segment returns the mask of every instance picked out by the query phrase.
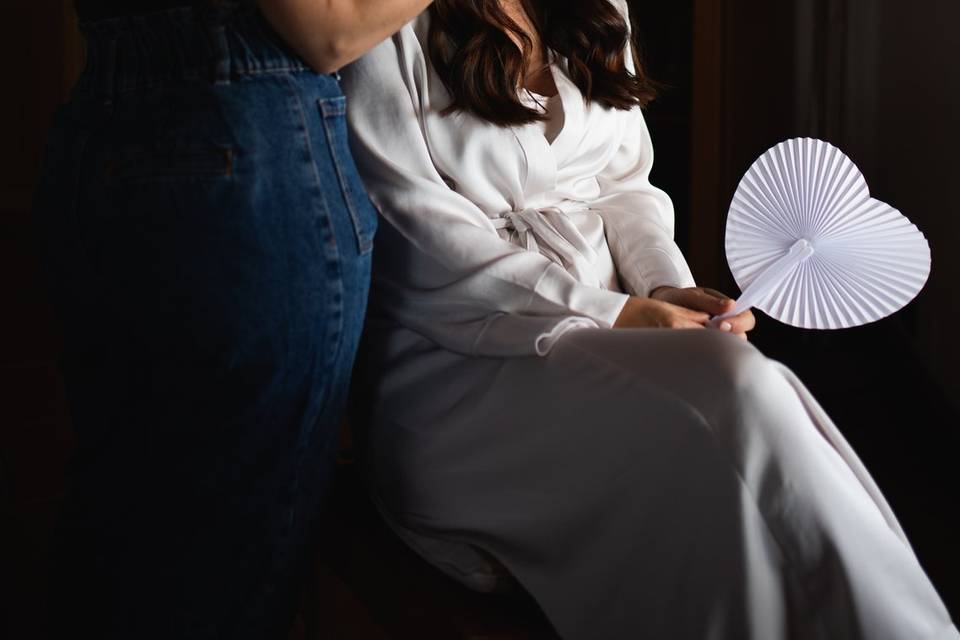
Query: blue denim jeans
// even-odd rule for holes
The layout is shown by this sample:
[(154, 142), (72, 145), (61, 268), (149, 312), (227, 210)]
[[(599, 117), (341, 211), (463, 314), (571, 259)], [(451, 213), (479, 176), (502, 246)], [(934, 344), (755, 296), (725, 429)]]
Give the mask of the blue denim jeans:
[(334, 77), (312, 73), (275, 38), (255, 8), (219, 3), (217, 10), (185, 9), (86, 24), (89, 63), (72, 99), (56, 116), (36, 209), (64, 334), (63, 370), (78, 444), (58, 538), (53, 616), (60, 636), (88, 638), (282, 638), (294, 614), (298, 579), (304, 574), (337, 450), (339, 426), (366, 303), (375, 215), (350, 156), (345, 127), (345, 100)]

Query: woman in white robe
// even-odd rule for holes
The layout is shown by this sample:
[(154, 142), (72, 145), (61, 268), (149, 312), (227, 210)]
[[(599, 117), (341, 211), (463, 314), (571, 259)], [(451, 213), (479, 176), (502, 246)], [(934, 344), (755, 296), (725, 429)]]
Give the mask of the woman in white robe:
[[(613, 329), (628, 305), (663, 287), (686, 289), (696, 285), (673, 237), (673, 210), (668, 196), (648, 183), (654, 153), (640, 108), (613, 110), (585, 101), (559, 55), (549, 61), (558, 96), (546, 105), (551, 119), (523, 126), (499, 127), (465, 111), (444, 113), (452, 100), (426, 53), (430, 14), (425, 13), (343, 73), (354, 153), (383, 222), (377, 241), (371, 313), (359, 378), (371, 395), (367, 456), (372, 496), (391, 527), (430, 562), (475, 589), (494, 590), (503, 584), (502, 566), (535, 597), (561, 636), (570, 639), (641, 638), (960, 638), (883, 496), (833, 423), (791, 371), (736, 337), (717, 330)], [(527, 94), (528, 105), (547, 99)]]

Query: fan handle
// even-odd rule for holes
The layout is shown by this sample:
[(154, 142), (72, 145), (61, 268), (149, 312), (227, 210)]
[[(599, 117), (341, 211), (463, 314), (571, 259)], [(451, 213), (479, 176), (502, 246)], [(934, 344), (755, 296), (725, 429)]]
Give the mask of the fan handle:
[(816, 252), (814, 247), (807, 239), (800, 239), (795, 242), (787, 253), (775, 262), (751, 282), (742, 293), (733, 310), (725, 314), (712, 318), (711, 323), (715, 324), (722, 320), (739, 314), (751, 308), (765, 298), (799, 265), (812, 256)]

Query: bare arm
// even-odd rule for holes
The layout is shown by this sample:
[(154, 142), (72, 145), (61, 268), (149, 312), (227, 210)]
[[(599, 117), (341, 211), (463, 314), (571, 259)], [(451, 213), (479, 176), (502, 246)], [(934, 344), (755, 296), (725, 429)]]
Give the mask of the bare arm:
[(391, 35), (428, 6), (432, 0), (258, 0), (261, 11), (280, 36), (317, 72), (326, 73), (332, 72), (351, 62), (384, 39)]

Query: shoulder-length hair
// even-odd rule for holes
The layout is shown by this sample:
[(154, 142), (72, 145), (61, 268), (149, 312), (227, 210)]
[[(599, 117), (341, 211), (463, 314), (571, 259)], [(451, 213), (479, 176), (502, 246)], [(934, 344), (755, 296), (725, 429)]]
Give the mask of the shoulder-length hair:
[[(524, 104), (519, 95), (527, 58), (533, 47), (532, 41), (503, 10), (497, 0), (435, 0), (431, 8), (428, 44), (430, 61), (453, 98), (446, 112), (465, 111), (497, 125), (506, 126), (527, 124), (546, 118), (543, 113)], [(566, 58), (566, 72), (587, 100), (610, 108), (627, 110), (636, 106), (645, 107), (656, 95), (656, 86), (647, 76), (638, 54), (638, 45), (633, 43), (633, 72), (629, 70), (626, 57), (631, 30), (623, 14), (608, 0), (520, 0), (538, 32), (544, 48)], [(521, 50), (507, 33), (513, 33), (523, 45)]]

